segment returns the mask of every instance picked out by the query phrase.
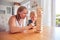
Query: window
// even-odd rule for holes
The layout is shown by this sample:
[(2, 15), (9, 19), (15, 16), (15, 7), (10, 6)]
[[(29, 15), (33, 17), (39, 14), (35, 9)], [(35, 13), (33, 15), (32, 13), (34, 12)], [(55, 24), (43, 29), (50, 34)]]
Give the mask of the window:
[(59, 27), (60, 27), (60, 6), (59, 3), (60, 5), (60, 0), (56, 0), (56, 26)]

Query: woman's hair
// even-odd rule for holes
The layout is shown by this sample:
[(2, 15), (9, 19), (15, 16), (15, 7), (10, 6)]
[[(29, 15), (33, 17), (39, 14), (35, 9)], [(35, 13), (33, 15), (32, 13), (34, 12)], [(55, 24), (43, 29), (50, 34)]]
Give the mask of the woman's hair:
[(25, 9), (28, 9), (24, 6), (20, 6), (17, 11), (16, 19), (19, 20), (21, 18), (19, 12), (21, 12)]

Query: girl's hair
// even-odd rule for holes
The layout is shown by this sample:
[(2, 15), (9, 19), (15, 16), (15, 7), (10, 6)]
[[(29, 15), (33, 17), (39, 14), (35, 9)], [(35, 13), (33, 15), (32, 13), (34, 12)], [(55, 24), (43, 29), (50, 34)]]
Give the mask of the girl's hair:
[(37, 17), (37, 15), (35, 11), (31, 11), (30, 13), (30, 17), (32, 15)]

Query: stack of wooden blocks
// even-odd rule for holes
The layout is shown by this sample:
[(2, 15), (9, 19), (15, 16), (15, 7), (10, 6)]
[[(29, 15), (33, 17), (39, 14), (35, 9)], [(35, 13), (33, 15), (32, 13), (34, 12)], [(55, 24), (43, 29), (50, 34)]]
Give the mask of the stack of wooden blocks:
[(41, 12), (41, 8), (38, 6), (36, 10), (37, 16), (36, 24), (37, 28), (37, 30), (41, 30), (41, 15), (42, 17)]

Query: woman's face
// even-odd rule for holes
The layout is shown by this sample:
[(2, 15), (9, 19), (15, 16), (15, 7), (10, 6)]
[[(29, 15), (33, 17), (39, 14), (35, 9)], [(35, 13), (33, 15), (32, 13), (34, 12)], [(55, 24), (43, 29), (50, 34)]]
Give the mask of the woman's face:
[(28, 11), (26, 10), (28, 9), (25, 9), (21, 12), (19, 12), (21, 19), (24, 19), (25, 18)]

